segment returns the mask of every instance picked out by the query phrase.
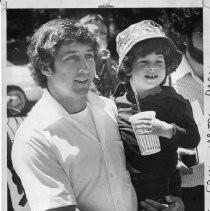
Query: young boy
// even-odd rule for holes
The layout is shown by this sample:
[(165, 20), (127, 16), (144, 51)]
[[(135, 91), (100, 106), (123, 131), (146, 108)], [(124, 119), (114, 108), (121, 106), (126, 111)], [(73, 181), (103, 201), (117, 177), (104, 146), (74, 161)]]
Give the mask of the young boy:
[[(179, 174), (176, 170), (177, 158), (177, 147), (189, 148), (193, 148), (198, 145), (200, 138), (197, 126), (193, 118), (192, 110), (189, 102), (180, 95), (171, 87), (164, 86), (167, 75), (174, 71), (181, 62), (181, 54), (176, 48), (173, 42), (165, 36), (161, 26), (151, 20), (146, 20), (132, 25), (117, 35), (117, 49), (119, 56), (119, 67), (117, 73), (118, 78), (124, 82), (119, 85), (116, 90), (114, 96), (118, 111), (118, 122), (124, 145), (127, 162), (127, 166), (130, 172), (133, 184), (135, 188), (139, 202), (147, 198), (164, 202), (164, 196), (169, 194), (179, 196), (181, 195), (181, 182)], [(156, 111), (156, 119), (148, 118), (139, 119), (136, 127), (149, 130), (151, 134), (157, 135), (160, 141), (161, 151), (150, 155), (141, 155), (139, 149), (129, 118), (133, 115), (140, 111)]]

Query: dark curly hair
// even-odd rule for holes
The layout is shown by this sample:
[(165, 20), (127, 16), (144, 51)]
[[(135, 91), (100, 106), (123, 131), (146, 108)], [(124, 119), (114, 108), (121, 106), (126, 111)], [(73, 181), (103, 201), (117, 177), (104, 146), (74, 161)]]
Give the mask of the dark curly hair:
[(167, 14), (166, 18), (162, 19), (161, 24), (166, 30), (168, 33), (167, 35), (172, 39), (178, 48), (180, 50), (184, 53), (186, 49), (186, 36), (189, 40), (192, 35), (193, 29), (194, 29), (194, 25), (197, 21), (201, 21), (200, 25), (201, 24), (203, 23), (203, 9), (201, 8), (178, 8), (174, 9), (168, 9), (166, 10)]
[(31, 69), (32, 75), (36, 83), (43, 88), (46, 88), (47, 84), (47, 77), (44, 75), (42, 73), (43, 68), (51, 68), (54, 72), (54, 64), (55, 58), (60, 47), (66, 42), (78, 42), (84, 44), (89, 44), (93, 48), (95, 59), (98, 55), (98, 44), (93, 34), (76, 20), (72, 19), (63, 19), (59, 18), (50, 21), (40, 27), (36, 33), (32, 37), (27, 53), (29, 57), (31, 64)]
[[(132, 67), (133, 63), (137, 56), (143, 57), (154, 52), (157, 54), (163, 54), (166, 66), (166, 77), (168, 73), (167, 69), (169, 68), (170, 62), (170, 58), (169, 60), (171, 50), (169, 45), (166, 45), (164, 40), (157, 38), (151, 38), (138, 43), (133, 46), (131, 50), (127, 53), (122, 62), (119, 68), (118, 77), (121, 81), (126, 82), (128, 82), (130, 77), (130, 74), (132, 70)], [(162, 83), (166, 81), (164, 79), (164, 81)]]

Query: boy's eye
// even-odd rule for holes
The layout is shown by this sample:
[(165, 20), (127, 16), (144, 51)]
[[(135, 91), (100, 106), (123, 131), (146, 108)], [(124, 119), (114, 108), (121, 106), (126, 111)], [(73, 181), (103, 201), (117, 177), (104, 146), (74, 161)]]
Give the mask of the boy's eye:
[(143, 65), (149, 63), (146, 61), (138, 61), (136, 62)]

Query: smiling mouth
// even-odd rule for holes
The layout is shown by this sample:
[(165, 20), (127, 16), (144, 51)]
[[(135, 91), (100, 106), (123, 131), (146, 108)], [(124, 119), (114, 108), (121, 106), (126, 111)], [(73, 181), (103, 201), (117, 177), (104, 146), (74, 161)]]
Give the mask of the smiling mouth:
[(151, 74), (153, 75), (145, 75), (145, 78), (150, 79), (154, 79), (158, 77), (159, 76), (155, 75)]
[(89, 80), (89, 78), (85, 79), (77, 79), (74, 81), (81, 83), (87, 83)]

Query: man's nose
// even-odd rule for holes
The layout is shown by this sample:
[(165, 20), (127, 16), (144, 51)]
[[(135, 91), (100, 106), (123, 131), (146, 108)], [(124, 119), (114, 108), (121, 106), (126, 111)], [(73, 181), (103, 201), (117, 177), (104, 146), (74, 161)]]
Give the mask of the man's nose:
[(85, 73), (89, 73), (89, 67), (85, 57), (83, 56), (81, 56), (80, 62), (79, 71)]

